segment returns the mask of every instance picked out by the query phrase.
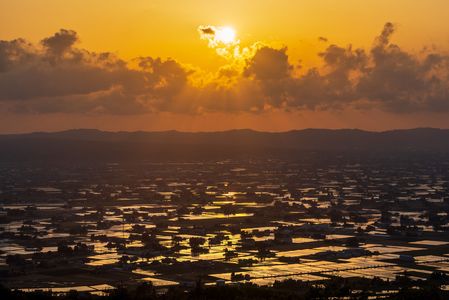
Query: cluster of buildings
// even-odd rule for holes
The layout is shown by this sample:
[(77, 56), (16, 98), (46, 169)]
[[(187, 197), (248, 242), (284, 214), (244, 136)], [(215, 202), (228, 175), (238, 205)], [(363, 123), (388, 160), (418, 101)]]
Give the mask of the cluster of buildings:
[(268, 159), (157, 163), (145, 162), (134, 163), (128, 162), (88, 164), (72, 163), (49, 165), (30, 164), (0, 165), (0, 275), (2, 283), (11, 288), (26, 289), (74, 289), (98, 291), (98, 286), (108, 289), (118, 285), (150, 281), (156, 286), (191, 285), (200, 279), (207, 284), (226, 284), (238, 281), (249, 281), (259, 284), (272, 284), (275, 280), (292, 279), (317, 282), (336, 276), (392, 279), (405, 272), (415, 278), (426, 278), (432, 272), (449, 272), (449, 164), (419, 158), (374, 160), (366, 157), (357, 158), (336, 156), (321, 160), (301, 158), (294, 160)]

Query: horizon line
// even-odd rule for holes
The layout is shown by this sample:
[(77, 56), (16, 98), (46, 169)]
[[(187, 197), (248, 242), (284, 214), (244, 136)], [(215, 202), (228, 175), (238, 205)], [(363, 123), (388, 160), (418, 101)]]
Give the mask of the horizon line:
[(170, 133), (193, 134), (223, 133), (247, 131), (257, 133), (268, 133), (277, 134), (316, 130), (317, 131), (356, 131), (370, 133), (385, 133), (399, 131), (428, 130), (449, 130), (449, 128), (433, 127), (420, 127), (400, 128), (396, 128), (385, 130), (370, 130), (358, 128), (351, 128), (347, 127), (343, 128), (331, 128), (309, 127), (310, 128), (294, 129), (278, 131), (259, 130), (248, 128), (234, 128), (223, 130), (199, 131), (189, 131), (173, 129), (161, 130), (106, 130), (95, 128), (74, 128), (51, 131), (41, 131), (19, 132), (12, 132), (0, 133), (0, 136), (26, 135), (39, 134), (52, 134), (73, 132), (80, 131), (86, 131), (106, 133), (130, 133), (128, 134), (137, 133)]

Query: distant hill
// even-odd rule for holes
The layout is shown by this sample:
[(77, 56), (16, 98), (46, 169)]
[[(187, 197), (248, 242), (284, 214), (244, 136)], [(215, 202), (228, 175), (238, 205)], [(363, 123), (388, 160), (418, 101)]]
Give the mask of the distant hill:
[(449, 152), (449, 130), (426, 128), (404, 130), (396, 130), (381, 132), (373, 132), (349, 129), (336, 130), (320, 129), (309, 129), (275, 133), (254, 131), (245, 129), (219, 132), (200, 132), (194, 133), (173, 131), (155, 132), (108, 132), (91, 129), (80, 129), (49, 133), (45, 132), (39, 132), (26, 134), (18, 134), (0, 135), (0, 162), (33, 160), (102, 159), (110, 160), (131, 159), (160, 159), (232, 157), (236, 155), (291, 155), (305, 151), (358, 151), (369, 152), (426, 151)]

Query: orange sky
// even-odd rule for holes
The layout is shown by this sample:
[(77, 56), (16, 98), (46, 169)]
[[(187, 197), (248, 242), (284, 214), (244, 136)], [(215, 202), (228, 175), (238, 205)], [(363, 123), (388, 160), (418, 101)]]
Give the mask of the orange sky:
[[(430, 126), (449, 127), (448, 96), (444, 91), (448, 85), (447, 54), (449, 47), (449, 2), (444, 0), (419, 1), (399, 0), (392, 1), (380, 0), (249, 1), (101, 0), (92, 1), (72, 0), (18, 0), (0, 2), (0, 40), (9, 41), (0, 50), (0, 87), (6, 92), (0, 93), (0, 132), (21, 132), (43, 130), (58, 130), (81, 127), (114, 130), (162, 130), (171, 129), (201, 131), (247, 128), (275, 131), (309, 127), (332, 128), (360, 128), (374, 130)], [(236, 32), (235, 44), (209, 47), (207, 40), (199, 38), (198, 26), (231, 26)], [(382, 49), (396, 63), (387, 65), (373, 54), (386, 22), (392, 22), (394, 29)], [(152, 57), (146, 70), (133, 71), (138, 64), (135, 57)], [(55, 34), (62, 28), (76, 31), (76, 38), (66, 31), (45, 45), (42, 40)], [(97, 60), (99, 52), (112, 52), (116, 57), (114, 63)], [(70, 65), (84, 48), (90, 54), (83, 54), (83, 69)], [(427, 71), (425, 59), (436, 53), (442, 58)], [(50, 47), (63, 42), (65, 32), (70, 40), (60, 54)], [(305, 74), (316, 66), (321, 77), (311, 82)], [(32, 61), (16, 57), (19, 48), (34, 55)], [(220, 56), (219, 47), (225, 48), (238, 55), (231, 57)], [(16, 38), (23, 38), (33, 46), (11, 44)], [(313, 85), (327, 92), (318, 95), (308, 88)], [(356, 48), (364, 49), (366, 58), (357, 58)], [(428, 77), (436, 73), (440, 81), (437, 86)], [(382, 83), (379, 78), (390, 78), (393, 88)], [(222, 70), (232, 70), (234, 75), (221, 76)], [(343, 54), (330, 46), (334, 44), (347, 51)], [(116, 59), (122, 59), (127, 64), (126, 68), (118, 65)], [(351, 81), (351, 92), (347, 92), (346, 79)], [(399, 45), (400, 53), (393, 49), (389, 45)], [(364, 60), (354, 67), (355, 58)], [(263, 53), (262, 47), (275, 50)], [(164, 63), (169, 58), (174, 62), (169, 64)], [(403, 62), (404, 55), (412, 58)], [(333, 62), (333, 55), (341, 55)]]
[(315, 50), (323, 47), (317, 41), (317, 37), (324, 36), (332, 42), (344, 45), (350, 43), (359, 46), (368, 46), (385, 22), (389, 21), (399, 24), (399, 30), (395, 40), (404, 47), (419, 50), (424, 46), (437, 45), (448, 48), (449, 44), (449, 2), (444, 0), (417, 1), (401, 0), (362, 0), (311, 0), (307, 1), (271, 0), (246, 1), (236, 0), (221, 1), (201, 0), (180, 1), (176, 0), (97, 0), (93, 1), (81, 0), (44, 0), (40, 1), (28, 0), (17, 1), (1, 1), (0, 6), (0, 39), (10, 39), (21, 37), (35, 41), (52, 34), (61, 28), (73, 29), (80, 34), (82, 47), (96, 51), (113, 51), (126, 58), (148, 55), (175, 58), (182, 62), (205, 67), (216, 66), (223, 62), (198, 39), (196, 28), (201, 24), (232, 25), (237, 31), (240, 39), (245, 43), (260, 41), (287, 45), (290, 49), (291, 54), (304, 60), (315, 59)]

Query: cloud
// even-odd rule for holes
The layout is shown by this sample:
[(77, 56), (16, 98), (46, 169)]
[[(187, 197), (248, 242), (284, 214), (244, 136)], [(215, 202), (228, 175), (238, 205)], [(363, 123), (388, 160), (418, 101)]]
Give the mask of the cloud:
[(278, 79), (282, 79), (290, 76), (290, 73), (293, 68), (290, 64), (288, 60), (288, 55), (286, 54), (287, 48), (275, 49), (265, 46), (258, 49), (253, 57), (249, 60), (244, 72), (245, 76), (253, 76), (257, 79), (261, 80)]
[(76, 32), (72, 30), (61, 29), (61, 30), (50, 37), (44, 38), (41, 42), (44, 47), (50, 52), (55, 55), (63, 55), (66, 51), (71, 49), (74, 44), (78, 41), (78, 37)]
[(248, 63), (246, 74), (253, 74), (264, 95), (265, 106), (289, 110), (294, 109), (332, 110), (350, 107), (361, 109), (378, 109), (394, 113), (427, 112), (449, 112), (449, 56), (443, 53), (429, 52), (418, 54), (413, 54), (403, 50), (397, 45), (390, 42), (396, 27), (391, 23), (386, 23), (379, 36), (375, 38), (373, 46), (369, 51), (351, 46), (343, 47), (334, 44), (330, 45), (322, 52), (318, 54), (322, 61), (322, 66), (309, 69), (298, 76), (290, 71), (295, 67), (289, 63), (286, 49), (274, 49), (267, 47), (259, 49), (254, 56)]
[(318, 37), (318, 41), (325, 43), (329, 42), (327, 41), (329, 40), (325, 37), (322, 36)]
[(209, 36), (213, 37), (215, 35), (216, 31), (214, 27), (212, 26), (207, 25), (205, 26), (200, 26), (199, 29), (200, 33), (202, 37), (205, 36)]
[(21, 65), (26, 63), (34, 57), (33, 46), (22, 39), (17, 39), (10, 41), (0, 41), (0, 72), (4, 72), (9, 71)]
[(384, 27), (381, 33), (376, 39), (376, 43), (377, 43), (376, 47), (383, 47), (387, 46), (390, 42), (390, 39), (393, 34), (395, 31), (396, 30), (394, 25), (390, 22), (387, 22), (384, 26)]
[[(93, 52), (77, 47), (78, 35), (75, 31), (62, 29), (53, 35), (42, 40), (40, 44), (34, 45), (22, 39), (0, 42), (0, 107), (14, 113), (49, 113), (135, 114), (169, 112), (188, 114), (202, 114), (210, 112), (232, 113), (245, 112), (256, 113), (273, 110), (338, 110), (348, 108), (363, 110), (373, 109), (402, 114), (414, 112), (449, 112), (449, 55), (435, 50), (426, 50), (417, 54), (406, 51), (391, 41), (397, 27), (387, 22), (370, 49), (366, 49), (330, 44), (318, 54), (322, 64), (308, 69), (300, 68), (289, 59), (287, 47), (277, 48), (259, 43), (240, 49), (239, 45), (231, 45), (237, 53), (216, 74), (186, 67), (174, 59), (165, 59), (154, 57), (141, 57), (129, 62), (121, 59), (114, 54)], [(198, 30), (207, 41), (214, 40), (217, 28), (212, 26), (202, 26)]]
[(449, 111), (449, 96), (448, 92), (449, 84), (449, 55), (441, 53), (429, 52), (419, 55), (414, 55), (403, 50), (397, 45), (391, 43), (390, 39), (395, 30), (392, 23), (387, 23), (371, 50), (370, 57), (370, 64), (365, 67), (356, 87), (357, 97), (367, 99), (373, 105), (385, 110), (395, 112), (428, 111)]
[(22, 40), (0, 41), (0, 100), (14, 112), (35, 113), (49, 113), (53, 112), (82, 113), (89, 112), (119, 114), (134, 114), (157, 110), (168, 106), (170, 99), (179, 92), (186, 83), (189, 72), (174, 60), (163, 60), (159, 58), (138, 58), (139, 69), (129, 68), (128, 63), (109, 53), (97, 53), (73, 47), (78, 39), (74, 31), (62, 29), (53, 36), (43, 39), (41, 43), (43, 47), (34, 46)]

